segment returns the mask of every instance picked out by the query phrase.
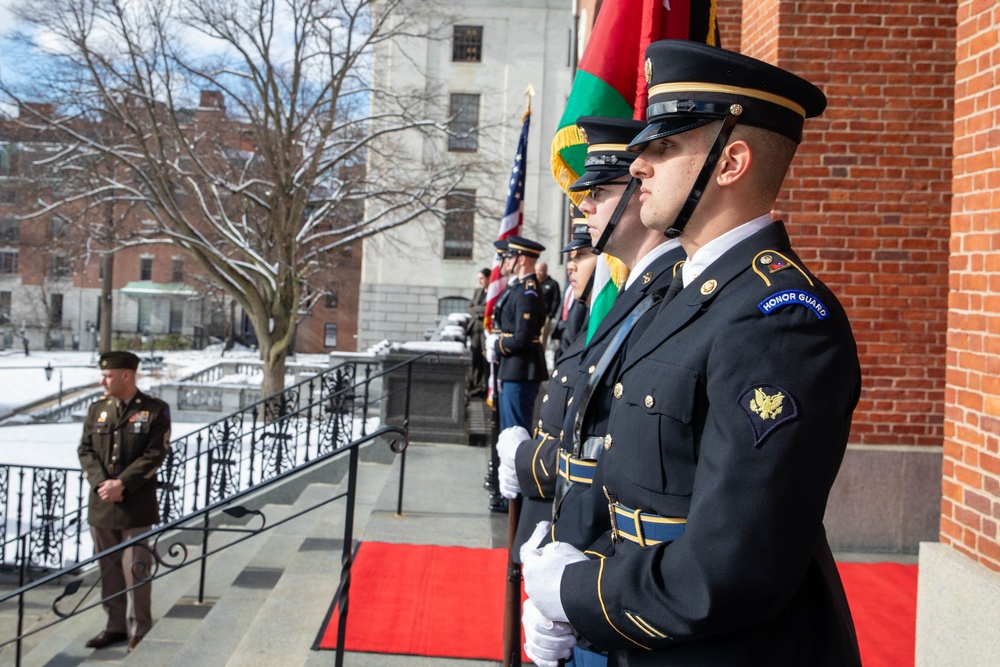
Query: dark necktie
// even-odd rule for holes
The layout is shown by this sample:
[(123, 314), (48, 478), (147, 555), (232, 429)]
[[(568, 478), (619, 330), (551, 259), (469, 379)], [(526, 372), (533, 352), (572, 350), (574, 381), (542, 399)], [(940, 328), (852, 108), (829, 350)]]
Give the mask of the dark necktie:
[(682, 271), (679, 266), (674, 274), (671, 282), (665, 294), (658, 310), (660, 313), (667, 305), (683, 288), (683, 278)]

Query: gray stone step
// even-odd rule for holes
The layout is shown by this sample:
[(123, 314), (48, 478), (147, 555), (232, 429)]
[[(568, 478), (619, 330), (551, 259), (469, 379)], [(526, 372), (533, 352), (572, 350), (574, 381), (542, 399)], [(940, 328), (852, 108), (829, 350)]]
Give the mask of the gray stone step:
[[(161, 620), (125, 663), (147, 666), (179, 664), (192, 665), (256, 664), (283, 665), (304, 661), (339, 580), (344, 500), (338, 500), (268, 531), (259, 547), (228, 585), (219, 584), (214, 593), (217, 599), (203, 618)], [(388, 472), (386, 464), (361, 463), (356, 519), (362, 524), (371, 507), (365, 498), (378, 490)], [(290, 516), (340, 492), (346, 483), (335, 485), (316, 483), (306, 488), (287, 512)], [(271, 645), (279, 640), (296, 651), (299, 658), (282, 649), (277, 655)], [(297, 597), (320, 608), (316, 611), (307, 605), (295, 603)]]
[[(119, 664), (127, 656), (126, 645), (122, 644), (95, 651), (84, 646), (87, 640), (101, 630), (105, 621), (104, 611), (98, 607), (61, 623), (46, 631), (44, 640), (27, 655), (22, 664), (26, 667), (49, 665), (98, 665)], [(176, 616), (197, 607), (197, 593), (200, 565), (193, 564), (173, 571), (154, 582), (154, 589), (152, 598), (155, 623), (153, 631), (166, 634), (183, 634), (183, 626), (190, 625), (191, 619)], [(232, 580), (260, 547), (260, 542), (250, 539), (237, 544), (209, 557), (206, 562), (206, 599), (210, 601), (212, 595), (225, 582)], [(236, 540), (237, 533), (213, 533), (209, 548), (213, 549)], [(289, 506), (267, 505), (268, 516), (284, 516), (290, 510)], [(189, 559), (200, 554), (200, 543), (188, 545)], [(202, 612), (209, 607), (201, 605)], [(165, 549), (161, 546), (160, 553), (165, 553)]]

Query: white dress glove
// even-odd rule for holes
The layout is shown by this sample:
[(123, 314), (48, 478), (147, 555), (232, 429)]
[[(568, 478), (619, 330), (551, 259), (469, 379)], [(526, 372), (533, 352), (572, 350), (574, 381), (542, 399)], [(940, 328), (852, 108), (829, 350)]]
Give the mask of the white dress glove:
[(500, 461), (498, 472), (499, 491), (504, 498), (513, 499), (522, 493), (517, 475), (515, 465), (516, 452), (521, 443), (531, 438), (527, 430), (520, 426), (514, 426), (503, 430), (499, 435), (496, 447)]
[(486, 334), (484, 349), (485, 347), (484, 353), (487, 363), (494, 364), (498, 362), (497, 354), (495, 349), (498, 338), (498, 335), (494, 333)]
[(541, 614), (552, 621), (569, 622), (563, 607), (560, 594), (561, 581), (564, 569), (570, 564), (589, 560), (583, 553), (568, 543), (554, 542), (547, 544), (542, 548), (537, 547), (545, 538), (549, 530), (550, 522), (539, 522), (530, 539), (522, 546), (520, 553), (525, 591), (530, 599)]
[(558, 667), (558, 660), (569, 658), (576, 643), (577, 639), (572, 628), (568, 623), (556, 622), (544, 617), (530, 599), (524, 602), (522, 620), (525, 633), (525, 643), (524, 648), (527, 655), (537, 667)]

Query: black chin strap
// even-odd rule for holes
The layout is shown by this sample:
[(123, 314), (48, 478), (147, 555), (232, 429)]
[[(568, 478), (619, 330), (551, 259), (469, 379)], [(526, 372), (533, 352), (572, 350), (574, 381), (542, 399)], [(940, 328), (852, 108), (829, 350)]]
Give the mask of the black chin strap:
[(578, 300), (589, 306), (589, 299), (594, 283), (594, 275), (592, 274), (587, 283), (582, 293), (580, 298)]
[(627, 184), (625, 189), (603, 232), (591, 249), (594, 254), (601, 254), (604, 248), (625, 210), (635, 191), (639, 186), (640, 180), (632, 176)]
[(733, 103), (724, 119), (720, 130), (701, 170), (681, 210), (670, 228), (663, 233), (670, 239), (680, 236), (694, 211), (704, 192), (722, 152), (728, 141), (742, 111), (742, 106)]

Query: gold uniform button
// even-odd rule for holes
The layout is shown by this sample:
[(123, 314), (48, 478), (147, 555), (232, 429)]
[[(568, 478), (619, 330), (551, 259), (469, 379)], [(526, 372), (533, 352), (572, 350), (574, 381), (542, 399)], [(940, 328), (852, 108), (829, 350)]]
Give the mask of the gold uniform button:
[(611, 434), (606, 434), (604, 440), (604, 446), (605, 450), (609, 450), (611, 448), (613, 440)]
[(538, 430), (542, 430), (543, 428), (543, 421), (540, 419), (538, 422)]
[(549, 395), (547, 394), (543, 396), (542, 402), (544, 403), (548, 401), (549, 399)]
[(567, 382), (568, 378), (567, 376), (563, 376), (560, 381), (560, 382), (564, 384)]
[(647, 395), (644, 400), (644, 403), (647, 408), (652, 408), (654, 405), (654, 400), (652, 396), (651, 395)]
[(711, 279), (702, 284), (700, 290), (701, 294), (706, 296), (712, 293), (716, 288), (718, 284), (716, 280)]
[(591, 365), (588, 369), (588, 374), (593, 374), (596, 369), (596, 367), (595, 365)]
[(616, 399), (620, 399), (623, 394), (623, 386), (621, 382), (614, 384), (613, 394)]
[(552, 374), (553, 379), (554, 378), (557, 377), (558, 373), (558, 369), (555, 369)]

